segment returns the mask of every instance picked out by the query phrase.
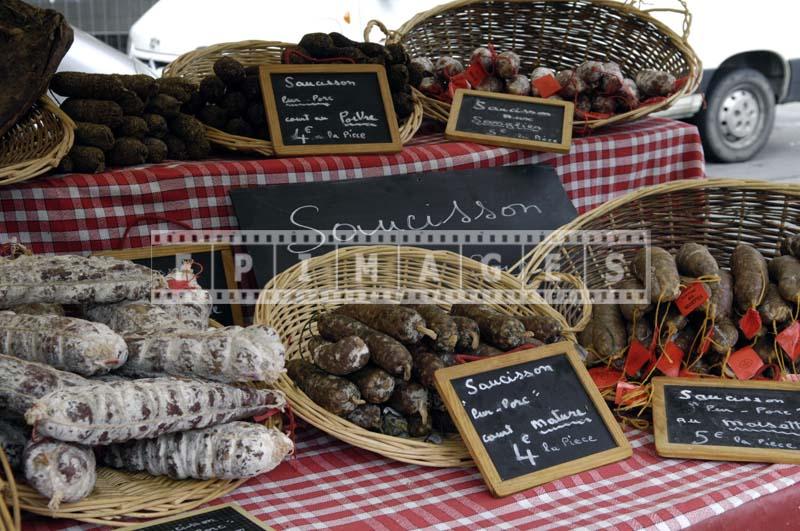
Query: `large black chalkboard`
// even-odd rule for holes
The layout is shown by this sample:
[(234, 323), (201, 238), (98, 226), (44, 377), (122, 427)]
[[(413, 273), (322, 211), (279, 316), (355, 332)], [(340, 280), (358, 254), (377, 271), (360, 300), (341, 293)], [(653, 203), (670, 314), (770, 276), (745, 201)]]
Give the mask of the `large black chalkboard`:
[(571, 142), (572, 104), (567, 102), (474, 91), (459, 91), (454, 101), (446, 132), (449, 138), (546, 151), (567, 152)]
[(724, 381), (720, 382), (698, 381), (684, 381), (656, 378), (653, 413), (659, 453), (670, 455), (676, 450), (686, 457), (784, 462), (800, 462), (800, 386), (785, 383)]
[(262, 69), (262, 84), (272, 137), (277, 154), (301, 154), (327, 152), (337, 153), (399, 151), (400, 147), (396, 121), (384, 69), (375, 65), (271, 65)]
[(487, 233), (486, 241), (478, 242), (473, 238), (460, 248), (456, 245), (438, 242), (411, 245), (428, 248), (450, 250), (489, 264), (508, 268), (532, 249), (530, 245), (488, 240), (488, 231), (526, 230), (531, 232), (552, 230), (574, 219), (577, 213), (552, 167), (531, 165), (490, 168), (381, 177), (343, 181), (277, 185), (260, 188), (234, 189), (229, 192), (241, 230), (276, 231), (336, 231), (337, 239), (331, 244), (304, 243), (248, 246), (259, 287), (263, 287), (270, 278), (303, 259), (324, 254), (348, 243), (355, 227), (361, 227), (361, 233), (374, 231), (376, 227), (395, 228), (399, 234), (414, 228), (457, 231), (483, 231)]
[(159, 531), (262, 531), (268, 528), (235, 504), (230, 504), (222, 506), (204, 509), (131, 528), (136, 530)]
[[(583, 469), (596, 467), (609, 462), (603, 456), (614, 461), (629, 455), (629, 448), (610, 412), (589, 380), (588, 374), (578, 361), (571, 344), (562, 343), (521, 353), (517, 353), (437, 371), (437, 386), (454, 420), (491, 488), (501, 494), (517, 490), (575, 472), (570, 466), (583, 459)], [(522, 478), (534, 478), (531, 484)]]

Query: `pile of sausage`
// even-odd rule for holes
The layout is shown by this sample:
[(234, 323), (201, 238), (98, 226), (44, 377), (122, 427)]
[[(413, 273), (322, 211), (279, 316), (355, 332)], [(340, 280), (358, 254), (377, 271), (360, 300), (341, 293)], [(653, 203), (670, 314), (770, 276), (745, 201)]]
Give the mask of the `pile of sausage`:
[(15, 259), (0, 258), (0, 412), (0, 446), (8, 456), (15, 471), (48, 500), (51, 509), (86, 498), (94, 489), (97, 464), (180, 479), (243, 479), (267, 472), (279, 464), (293, 449), (292, 441), (277, 429), (241, 421), (285, 406), (285, 397), (280, 391), (238, 387), (232, 384), (255, 381), (273, 383), (284, 371), (284, 347), (274, 330), (261, 326), (208, 329), (211, 297), (189, 297), (189, 301), (167, 304), (150, 302), (151, 290), (166, 287), (164, 276), (143, 266), (106, 257), (57, 256), (22, 256)]
[(444, 434), (457, 432), (435, 387), (434, 374), (437, 370), (457, 363), (456, 355), (490, 356), (527, 344), (539, 345), (559, 339), (563, 330), (558, 320), (545, 316), (512, 317), (484, 304), (455, 304), (449, 313), (435, 305), (349, 304), (319, 315), (315, 322), (317, 334), (308, 341), (301, 356), (286, 362), (288, 375), (310, 399), (328, 411), (365, 429), (401, 437), (419, 437), (436, 442)]

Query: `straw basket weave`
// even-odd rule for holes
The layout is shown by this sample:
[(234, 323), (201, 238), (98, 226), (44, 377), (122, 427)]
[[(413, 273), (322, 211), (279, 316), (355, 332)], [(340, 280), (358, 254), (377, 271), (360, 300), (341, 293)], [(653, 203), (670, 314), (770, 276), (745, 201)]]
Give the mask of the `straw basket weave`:
[[(605, 244), (563, 245), (565, 233), (575, 230), (649, 230), (652, 244), (673, 251), (688, 241), (705, 245), (722, 266), (727, 266), (734, 247), (740, 243), (750, 243), (768, 258), (776, 255), (779, 240), (787, 235), (800, 233), (800, 185), (774, 184), (757, 181), (729, 180), (689, 180), (646, 188), (612, 201), (575, 219), (552, 234), (525, 258), (519, 277), (524, 284), (537, 276), (548, 256), (558, 256), (561, 272), (583, 277), (589, 290), (611, 287), (603, 276), (606, 258), (610, 252), (622, 252), (627, 265), (638, 248), (611, 247)], [(575, 328), (582, 329), (588, 320), (585, 306), (565, 304), (555, 306)]]
[[(163, 77), (182, 77), (198, 84), (204, 77), (213, 74), (213, 65), (220, 58), (226, 56), (234, 57), (245, 66), (256, 66), (264, 64), (280, 64), (283, 51), (294, 44), (272, 41), (250, 40), (246, 41), (218, 44), (196, 50), (182, 55), (165, 67)], [(208, 141), (235, 151), (258, 153), (265, 156), (275, 155), (271, 141), (233, 135), (206, 125)], [(407, 143), (414, 135), (421, 125), (423, 117), (423, 110), (420, 93), (414, 92), (414, 112), (399, 127), (401, 143)]]
[[(682, 8), (639, 10), (630, 2), (624, 3), (612, 0), (456, 0), (417, 14), (389, 36), (389, 42), (401, 42), (412, 56), (438, 57), (448, 55), (467, 63), (473, 49), (492, 43), (498, 51), (513, 51), (521, 55), (522, 72), (527, 74), (539, 66), (561, 69), (572, 68), (587, 60), (617, 62), (628, 77), (643, 69), (669, 70), (676, 78), (686, 78), (686, 82), (675, 94), (664, 100), (604, 119), (575, 121), (575, 127), (594, 129), (610, 124), (634, 120), (670, 106), (679, 98), (693, 92), (699, 85), (702, 73), (701, 62), (687, 42), (691, 21), (691, 16), (684, 0), (678, 0)], [(423, 96), (425, 115), (445, 123), (448, 119), (451, 104)], [(684, 15), (683, 35), (679, 36), (650, 14), (657, 11), (675, 12)]]
[(57, 167), (61, 160), (70, 150), (74, 141), (74, 122), (49, 98), (45, 95), (13, 127), (0, 138), (0, 186), (23, 182)]
[(21, 518), (19, 500), (16, 483), (6, 456), (1, 447), (0, 450), (0, 530), (17, 531), (21, 529)]
[[(18, 499), (17, 503), (20, 508), (29, 512), (49, 517), (71, 519), (113, 527), (122, 527), (136, 524), (138, 520), (157, 519), (184, 513), (228, 494), (247, 480), (175, 480), (164, 476), (157, 477), (144, 472), (130, 472), (101, 467), (97, 471), (97, 479), (92, 495), (76, 503), (62, 504), (56, 512), (48, 508), (48, 500), (22, 481), (17, 484)], [(273, 415), (263, 423), (267, 426), (282, 429), (281, 415)], [(208, 323), (214, 328), (222, 328), (220, 324), (212, 320)]]
[[(492, 289), (519, 292), (522, 287), (514, 276), (492, 269), (494, 277), (488, 281), (486, 265), (447, 251), (432, 251), (409, 247), (381, 246), (355, 246), (341, 249), (300, 263), (274, 277), (268, 284), (259, 299), (256, 314), (256, 323), (269, 325), (277, 330), (287, 347), (287, 359), (299, 358), (306, 351), (308, 339), (317, 331), (312, 319), (321, 312), (330, 310), (337, 305), (313, 301), (307, 304), (275, 304), (269, 301), (273, 290), (285, 290), (290, 293), (306, 290), (319, 290), (335, 295), (343, 290), (396, 289), (398, 295), (407, 296), (415, 290), (456, 290), (460, 288), (471, 290)], [(420, 439), (407, 439), (370, 432), (334, 415), (316, 404), (297, 387), (285, 374), (276, 386), (287, 395), (296, 414), (319, 429), (350, 444), (402, 462), (439, 467), (468, 466), (472, 464), (469, 452), (458, 437), (447, 438), (440, 444), (433, 444)], [(563, 318), (540, 300), (541, 304), (525, 306), (493, 304), (496, 308), (513, 315), (545, 314), (554, 317), (563, 323)], [(375, 277), (359, 281), (358, 269), (367, 263), (377, 271)], [(420, 275), (435, 263), (436, 276)]]

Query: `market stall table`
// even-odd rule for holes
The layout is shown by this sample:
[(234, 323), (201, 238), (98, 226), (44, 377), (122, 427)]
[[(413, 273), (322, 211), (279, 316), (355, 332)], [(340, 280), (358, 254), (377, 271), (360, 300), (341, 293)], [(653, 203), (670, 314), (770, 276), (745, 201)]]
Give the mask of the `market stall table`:
[[(229, 229), (238, 227), (228, 195), (229, 189), (289, 183), (353, 179), (386, 175), (498, 166), (543, 163), (555, 168), (579, 213), (590, 210), (615, 197), (642, 187), (682, 179), (704, 177), (704, 161), (700, 137), (695, 126), (661, 118), (650, 118), (574, 139), (570, 154), (560, 155), (445, 141), (440, 133), (421, 136), (397, 155), (337, 156), (257, 159), (249, 158), (172, 163), (120, 169), (93, 175), (78, 174), (40, 178), (14, 186), (0, 187), (0, 238), (15, 237), (37, 253), (80, 253), (149, 245), (148, 233), (155, 218), (166, 218), (199, 229)], [(147, 221), (130, 229), (129, 240), (123, 241), (126, 228)]]
[[(800, 466), (666, 459), (656, 456), (652, 434), (627, 428), (626, 432), (634, 451), (632, 458), (499, 499), (491, 497), (475, 468), (429, 468), (395, 462), (328, 437), (312, 427), (300, 430), (296, 456), (266, 475), (254, 479), (213, 504), (235, 502), (271, 526), (280, 529), (303, 528), (391, 529), (518, 528), (541, 529), (639, 529), (651, 527), (661, 530), (681, 529), (708, 521), (732, 529), (737, 507), (777, 493), (785, 493), (800, 480)], [(93, 525), (36, 518), (23, 527), (30, 531), (79, 531), (99, 529)]]

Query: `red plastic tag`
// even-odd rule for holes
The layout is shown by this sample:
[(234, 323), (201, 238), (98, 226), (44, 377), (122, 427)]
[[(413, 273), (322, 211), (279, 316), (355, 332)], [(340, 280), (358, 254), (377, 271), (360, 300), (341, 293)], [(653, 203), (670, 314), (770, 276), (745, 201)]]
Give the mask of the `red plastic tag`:
[(751, 307), (739, 321), (739, 327), (747, 339), (752, 339), (760, 329), (762, 325), (761, 317), (757, 310)]
[(707, 353), (712, 343), (714, 332), (713, 328), (709, 330), (703, 341), (700, 346), (698, 351), (701, 356)]
[(763, 361), (751, 347), (745, 347), (731, 354), (728, 360), (728, 365), (734, 372), (738, 379), (743, 380), (748, 380), (754, 377), (764, 365)]
[(683, 316), (686, 316), (704, 304), (708, 300), (709, 295), (704, 286), (701, 282), (694, 282), (683, 289), (680, 295), (675, 302), (678, 309)]
[(684, 378), (700, 378), (701, 375), (685, 368), (680, 371), (678, 376)]
[(186, 280), (168, 279), (167, 282), (169, 289), (174, 290), (185, 290), (192, 289), (191, 282), (190, 280)]
[(633, 401), (633, 397), (625, 399), (631, 392), (636, 390), (640, 388), (640, 385), (633, 384), (626, 382), (619, 382), (616, 387), (615, 400), (615, 404), (620, 405), (625, 405), (629, 404)]
[(462, 73), (452, 77), (449, 82), (448, 92), (451, 99), (454, 98), (456, 90), (461, 89), (469, 89), (470, 87), (469, 83), (466, 78), (463, 72)]
[(619, 382), (623, 375), (620, 371), (605, 367), (595, 367), (588, 371), (598, 389), (602, 390), (614, 387)]
[(679, 375), (682, 360), (685, 354), (674, 342), (669, 341), (664, 348), (664, 351), (656, 364), (656, 368), (667, 376), (675, 377)]
[(630, 345), (626, 359), (624, 370), (626, 375), (632, 376), (636, 375), (639, 371), (652, 357), (652, 352), (645, 347), (642, 343), (637, 340), (633, 340)]
[(489, 75), (484, 68), (482, 64), (479, 60), (476, 60), (462, 73), (455, 77), (462, 78), (466, 80), (470, 88), (478, 87)]
[(534, 80), (533, 84), (542, 98), (547, 98), (559, 92), (563, 88), (553, 75), (547, 75)]
[(777, 342), (794, 363), (800, 355), (800, 322), (795, 321), (776, 336)]

